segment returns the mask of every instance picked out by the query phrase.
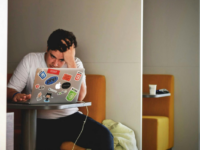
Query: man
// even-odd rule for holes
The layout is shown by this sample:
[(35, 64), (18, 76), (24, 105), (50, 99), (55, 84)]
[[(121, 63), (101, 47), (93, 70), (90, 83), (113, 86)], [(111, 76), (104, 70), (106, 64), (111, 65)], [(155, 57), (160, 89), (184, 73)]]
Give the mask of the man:
[[(47, 42), (47, 49), (45, 53), (30, 53), (25, 56), (21, 61), (14, 72), (9, 82), (7, 92), (8, 99), (17, 102), (22, 101), (26, 101), (31, 98), (31, 93), (33, 85), (35, 74), (37, 68), (83, 68), (83, 65), (80, 59), (75, 57), (75, 48), (77, 47), (77, 43), (76, 38), (73, 33), (60, 29), (58, 29), (51, 34)], [(37, 129), (37, 139), (36, 150), (59, 150), (62, 143), (66, 144), (67, 140), (70, 143), (75, 142), (82, 128), (83, 122), (86, 116), (78, 112), (78, 108), (68, 108), (70, 109), (52, 110), (38, 110)], [(109, 130), (99, 123), (88, 117), (83, 131), (76, 144), (81, 147), (87, 148), (91, 148), (93, 150), (113, 150), (113, 137)], [(84, 75), (79, 94), (78, 101), (82, 101), (85, 96), (87, 91), (85, 75)], [(25, 88), (25, 93), (21, 93), (24, 88)]]

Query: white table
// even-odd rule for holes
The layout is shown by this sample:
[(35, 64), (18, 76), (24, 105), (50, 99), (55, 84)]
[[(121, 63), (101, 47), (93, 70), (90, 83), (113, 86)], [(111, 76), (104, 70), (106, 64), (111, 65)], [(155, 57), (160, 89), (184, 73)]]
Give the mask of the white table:
[(171, 93), (160, 94), (152, 95), (143, 93), (143, 98), (157, 98), (164, 97), (171, 96)]
[(45, 110), (52, 109), (63, 109), (77, 107), (91, 106), (91, 102), (76, 102), (78, 103), (66, 104), (28, 104), (23, 104), (9, 103), (7, 104), (7, 108), (14, 109), (21, 109), (23, 110), (22, 123), (22, 150), (35, 150), (36, 146), (36, 139), (37, 121), (37, 110), (40, 109), (47, 109)]

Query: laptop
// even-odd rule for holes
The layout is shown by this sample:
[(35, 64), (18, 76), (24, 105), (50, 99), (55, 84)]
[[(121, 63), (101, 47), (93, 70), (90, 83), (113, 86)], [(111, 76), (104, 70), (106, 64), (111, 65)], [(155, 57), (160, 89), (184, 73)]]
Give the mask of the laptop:
[(36, 71), (35, 78), (32, 90), (31, 99), (25, 102), (19, 102), (17, 103), (36, 104), (54, 104), (61, 103), (65, 104), (66, 103), (76, 103), (78, 100), (79, 93), (83, 77), (85, 73), (85, 69), (81, 68), (38, 68)]

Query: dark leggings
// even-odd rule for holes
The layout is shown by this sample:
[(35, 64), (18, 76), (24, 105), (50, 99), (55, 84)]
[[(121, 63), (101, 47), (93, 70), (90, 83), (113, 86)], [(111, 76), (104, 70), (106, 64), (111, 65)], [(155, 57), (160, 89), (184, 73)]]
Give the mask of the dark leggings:
[[(60, 147), (62, 143), (68, 141), (75, 142), (82, 128), (83, 122), (84, 121), (86, 116), (78, 112), (69, 116), (57, 119), (37, 119), (37, 135), (36, 146), (36, 150), (60, 150)], [(91, 150), (114, 150), (113, 137), (109, 130), (101, 124), (92, 119), (93, 118), (88, 117), (84, 127), (83, 131), (76, 144), (77, 145), (81, 147), (93, 149)]]

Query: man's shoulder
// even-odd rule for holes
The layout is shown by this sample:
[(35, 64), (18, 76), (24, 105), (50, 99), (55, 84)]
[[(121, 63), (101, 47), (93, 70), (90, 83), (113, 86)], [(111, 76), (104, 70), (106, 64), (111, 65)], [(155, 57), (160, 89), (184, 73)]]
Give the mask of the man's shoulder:
[(28, 60), (33, 59), (39, 59), (43, 58), (44, 54), (44, 52), (35, 52), (37, 53), (32, 52), (27, 54), (24, 56), (24, 59), (30, 59)]
[(27, 54), (24, 56), (28, 56), (32, 57), (36, 56), (40, 56), (44, 55), (44, 52), (31, 52)]
[(77, 57), (75, 57), (75, 59), (76, 63), (81, 62), (83, 62)]
[(75, 57), (75, 61), (77, 66), (77, 68), (83, 68), (83, 64), (81, 60), (77, 57)]

